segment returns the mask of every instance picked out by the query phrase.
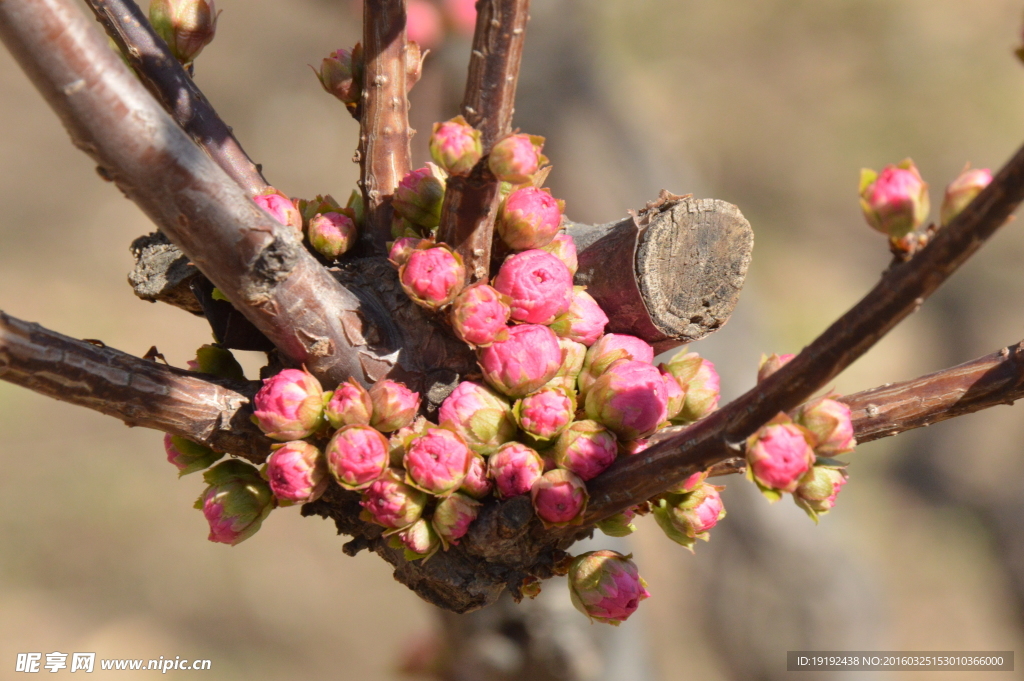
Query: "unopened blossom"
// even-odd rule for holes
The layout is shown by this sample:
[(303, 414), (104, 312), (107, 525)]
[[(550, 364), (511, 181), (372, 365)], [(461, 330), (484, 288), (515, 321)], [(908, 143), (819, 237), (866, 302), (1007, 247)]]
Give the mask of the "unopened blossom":
[(572, 471), (585, 481), (592, 479), (608, 468), (615, 460), (617, 456), (615, 436), (604, 426), (594, 420), (582, 420), (571, 423), (560, 435), (553, 448), (554, 461), (558, 466)]
[(420, 406), (420, 397), (418, 392), (414, 392), (401, 383), (385, 379), (376, 382), (368, 391), (373, 405), (373, 415), (370, 422), (371, 426), (384, 433), (392, 432), (412, 423)]
[(793, 494), (794, 501), (800, 507), (816, 522), (819, 515), (827, 514), (834, 506), (836, 499), (841, 489), (848, 481), (846, 472), (839, 466), (816, 465), (796, 489)]
[(568, 582), (573, 606), (593, 620), (617, 626), (635, 612), (641, 600), (649, 597), (646, 586), (631, 558), (610, 550), (587, 552), (577, 557), (572, 561), (568, 574)]
[(487, 464), (483, 457), (479, 454), (474, 452), (471, 459), (467, 474), (459, 491), (475, 499), (484, 499), (494, 488), (493, 482), (488, 476)]
[(474, 451), (484, 454), (490, 454), (500, 446), (513, 439), (516, 433), (516, 425), (509, 402), (501, 395), (484, 385), (470, 381), (462, 381), (443, 402), (439, 411), (439, 422), (459, 434), (467, 445)]
[(672, 422), (686, 424), (694, 422), (706, 416), (717, 408), (720, 397), (720, 380), (713, 363), (700, 357), (697, 353), (678, 352), (667, 364), (661, 364), (660, 368), (673, 376), (684, 390), (686, 397), (682, 409)]
[(504, 445), (488, 458), (488, 475), (494, 482), (496, 487), (495, 492), (499, 498), (508, 498), (529, 492), (533, 484), (544, 473), (544, 462), (536, 451), (519, 442), (511, 442)]
[(393, 548), (405, 548), (404, 558), (408, 561), (428, 559), (439, 549), (441, 544), (440, 539), (430, 522), (424, 518), (419, 518), (415, 522), (391, 536)]
[(434, 161), (449, 173), (455, 175), (467, 175), (483, 156), (482, 133), (467, 123), (461, 115), (445, 122), (434, 124), (429, 144), (430, 153)]
[(669, 538), (692, 551), (697, 538), (706, 542), (709, 538), (708, 531), (727, 515), (719, 493), (724, 487), (701, 483), (693, 491), (683, 494), (667, 494), (662, 496), (654, 506), (653, 513), (658, 524)]
[(329, 480), (325, 459), (319, 449), (307, 442), (300, 440), (286, 443), (275, 448), (267, 459), (265, 475), (280, 506), (308, 503), (319, 498), (327, 488)]
[(167, 433), (164, 437), (164, 446), (168, 461), (179, 470), (179, 477), (207, 468), (224, 456), (224, 452), (216, 452), (208, 447), (199, 444), (185, 438)]
[(479, 364), (488, 383), (501, 393), (513, 397), (522, 397), (540, 388), (555, 376), (561, 364), (562, 352), (555, 334), (547, 326), (524, 324), (509, 327), (509, 335), (507, 339), (478, 350)]
[(635, 532), (637, 528), (633, 521), (636, 515), (636, 507), (631, 507), (622, 512), (597, 522), (596, 527), (608, 536), (619, 537), (623, 537)]
[(510, 192), (501, 205), (495, 227), (500, 237), (509, 248), (516, 250), (539, 249), (551, 243), (561, 226), (564, 202), (556, 199), (548, 191), (535, 187), (523, 187)]
[(271, 189), (267, 192), (253, 197), (252, 201), (269, 214), (280, 224), (293, 228), (297, 234), (301, 235), (303, 225), (302, 216), (292, 201), (275, 190)]
[(329, 259), (336, 259), (348, 251), (355, 245), (358, 235), (356, 225), (350, 216), (337, 212), (329, 212), (315, 215), (309, 222), (307, 233), (310, 243), (317, 252)]
[(365, 515), (361, 517), (390, 529), (400, 529), (410, 525), (420, 518), (428, 498), (426, 493), (405, 483), (403, 471), (390, 467), (383, 476), (372, 483), (363, 493), (361, 502)]
[(275, 505), (275, 498), (268, 483), (262, 478), (255, 467), (236, 459), (227, 459), (203, 473), (208, 486), (193, 506), (201, 510), (210, 526), (209, 541), (236, 545), (254, 534)]
[(517, 422), (524, 432), (541, 440), (549, 440), (556, 437), (572, 422), (576, 409), (576, 403), (572, 394), (561, 388), (546, 387), (519, 400), (515, 404), (513, 411)]
[(544, 138), (525, 134), (512, 134), (498, 141), (493, 147), (489, 155), (488, 161), (490, 169), (497, 179), (503, 182), (508, 182), (514, 185), (529, 182), (545, 160), (541, 152), (544, 142)]
[(685, 391), (679, 384), (672, 374), (662, 370), (661, 375), (665, 386), (667, 402), (666, 418), (670, 420), (677, 417), (685, 405), (686, 395)]
[(510, 298), (511, 320), (533, 324), (549, 325), (561, 315), (568, 311), (573, 300), (573, 284), (571, 275), (563, 262), (548, 252), (536, 248), (509, 256), (502, 265), (494, 282), (494, 288)]
[(583, 287), (575, 287), (572, 301), (567, 311), (555, 319), (550, 325), (557, 335), (583, 344), (589, 347), (604, 335), (605, 328), (609, 320), (597, 301), (585, 291)]
[(155, 32), (165, 41), (173, 56), (184, 65), (191, 64), (199, 54), (215, 37), (217, 20), (220, 13), (216, 10), (214, 0), (151, 0), (149, 8), (149, 21)]
[(404, 464), (406, 471), (406, 482), (434, 495), (441, 496), (451, 493), (462, 485), (468, 472), (472, 457), (472, 452), (457, 434), (444, 428), (428, 427), (423, 435), (413, 439), (406, 449)]
[(462, 537), (468, 532), (470, 524), (476, 519), (482, 504), (473, 498), (461, 493), (455, 493), (440, 500), (435, 509), (431, 521), (434, 529), (441, 540), (443, 546), (446, 551), (449, 545), (457, 545)]
[(575, 275), (578, 268), (578, 261), (577, 250), (572, 236), (565, 234), (557, 234), (550, 243), (541, 248), (557, 257), (569, 268), (570, 274)]
[(613, 365), (598, 378), (586, 396), (585, 408), (588, 418), (600, 422), (616, 434), (620, 439), (627, 440), (646, 437), (653, 433), (666, 418), (668, 401), (664, 382), (658, 369), (649, 363), (631, 360), (621, 360)]
[(369, 393), (362, 385), (350, 378), (338, 386), (333, 392), (330, 399), (325, 406), (325, 415), (331, 426), (336, 429), (344, 426), (357, 424), (368, 425), (371, 421), (373, 410), (373, 403)]
[(475, 346), (485, 346), (499, 340), (505, 340), (508, 336), (507, 326), (511, 311), (509, 298), (492, 287), (482, 282), (463, 289), (455, 299), (453, 303), (450, 317), (453, 331), (463, 341)]
[(405, 264), (412, 253), (425, 243), (425, 240), (417, 236), (415, 237), (401, 237), (392, 242), (389, 251), (389, 261), (399, 267)]
[(403, 289), (413, 302), (429, 309), (438, 309), (451, 303), (462, 289), (465, 280), (466, 272), (461, 256), (444, 245), (423, 249), (417, 249), (411, 252), (407, 260), (399, 269), (399, 279)]
[(344, 426), (334, 434), (327, 446), (325, 452), (328, 469), (336, 481), (345, 489), (354, 490), (364, 489), (383, 476), (390, 463), (390, 449), (388, 441), (379, 431), (367, 425), (356, 425)]
[(796, 354), (787, 354), (779, 355), (774, 353), (770, 355), (762, 355), (758, 369), (757, 378), (757, 382), (760, 383), (794, 358)]
[(815, 463), (816, 458), (808, 439), (814, 436), (781, 414), (772, 423), (765, 426), (748, 439), (746, 453), (748, 466), (747, 477), (757, 483), (766, 497), (773, 501), (778, 499), (782, 492), (794, 492), (802, 479)]
[(354, 109), (361, 99), (363, 66), (361, 46), (357, 44), (353, 50), (341, 49), (335, 51), (323, 59), (320, 69), (316, 74), (324, 90), (338, 99), (351, 109)]
[(861, 171), (860, 187), (861, 207), (865, 217), (870, 226), (894, 239), (900, 239), (924, 223), (929, 211), (928, 185), (924, 182), (916, 167), (909, 158), (896, 165), (887, 165), (880, 173), (866, 168)]
[(967, 168), (947, 186), (940, 212), (941, 225), (945, 226), (950, 223), (963, 209), (967, 207), (980, 192), (992, 182), (992, 175), (989, 169), (975, 169)]
[(581, 396), (585, 396), (598, 377), (606, 371), (614, 362), (624, 359), (628, 359), (652, 364), (654, 356), (653, 347), (641, 339), (631, 335), (610, 333), (601, 337), (589, 348), (585, 357), (583, 367), (578, 378), (579, 391)]
[(254, 416), (259, 427), (267, 436), (277, 440), (286, 441), (301, 439), (313, 434), (323, 423), (323, 390), (318, 380), (305, 370), (285, 369), (274, 376), (264, 380), (263, 385), (254, 398)]
[(812, 433), (816, 439), (812, 446), (817, 456), (832, 457), (852, 451), (856, 446), (850, 408), (844, 403), (826, 397), (815, 400), (800, 407), (794, 417), (794, 421)]
[(392, 203), (395, 211), (413, 223), (429, 229), (438, 227), (445, 188), (442, 171), (431, 163), (427, 166), (407, 173), (396, 188)]
[(556, 468), (544, 473), (531, 487), (531, 500), (536, 513), (546, 528), (580, 524), (588, 501), (588, 496), (585, 483), (575, 474), (565, 469)]

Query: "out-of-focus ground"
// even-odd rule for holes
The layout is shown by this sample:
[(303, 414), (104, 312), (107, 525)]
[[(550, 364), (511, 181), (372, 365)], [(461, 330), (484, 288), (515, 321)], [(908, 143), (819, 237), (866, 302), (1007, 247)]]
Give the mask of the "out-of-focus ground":
[[(856, 198), (858, 170), (913, 157), (931, 185), (936, 215), (943, 186), (967, 163), (997, 169), (1024, 140), (1024, 68), (1015, 58), (1024, 3), (1007, 0), (832, 0), (759, 2), (676, 0), (535, 0), (515, 124), (549, 138), (551, 185), (576, 221), (609, 221), (657, 196), (658, 189), (720, 198), (739, 205), (754, 227), (757, 242), (745, 291), (732, 322), (715, 336), (692, 347), (717, 362), (726, 400), (751, 387), (760, 352), (796, 352), (864, 293), (889, 261), (884, 239), (865, 227)], [(0, 382), (0, 679), (21, 677), (13, 671), (17, 652), (96, 652), (99, 658), (209, 658), (216, 679), (394, 679), (404, 650), (436, 622), (430, 608), (394, 580), (375, 556), (346, 557), (330, 524), (286, 508), (275, 512), (255, 537), (235, 548), (207, 543), (205, 521), (190, 505), (204, 486), (197, 475), (178, 480), (162, 455), (161, 436)], [(1021, 622), (1024, 508), (1024, 432), (1019, 409), (1001, 407), (858, 448), (838, 507), (816, 527), (787, 500), (770, 507), (741, 479), (725, 479), (728, 516), (692, 556), (645, 521), (629, 543), (654, 595), (623, 629), (639, 644), (655, 679), (775, 679), (785, 674), (785, 650), (1023, 650)], [(6, 52), (0, 50), (0, 309), (75, 337), (94, 338), (139, 356), (154, 344), (179, 367), (211, 336), (204, 322), (170, 307), (139, 302), (126, 284), (131, 239), (152, 229), (143, 214), (96, 174)], [(274, 184), (293, 197), (354, 188), (356, 123), (322, 90), (307, 65), (358, 39), (357, 19), (344, 2), (221, 0), (219, 35), (197, 63), (197, 81)], [(963, 362), (1024, 338), (1024, 233), (1012, 223), (917, 313), (835, 381), (838, 392), (851, 392)], [(431, 118), (454, 116), (467, 45), (456, 40), (435, 52), (414, 98), (420, 161)], [(913, 678), (969, 679), (978, 674), (918, 672)], [(562, 586), (552, 582), (547, 595), (567, 600)]]

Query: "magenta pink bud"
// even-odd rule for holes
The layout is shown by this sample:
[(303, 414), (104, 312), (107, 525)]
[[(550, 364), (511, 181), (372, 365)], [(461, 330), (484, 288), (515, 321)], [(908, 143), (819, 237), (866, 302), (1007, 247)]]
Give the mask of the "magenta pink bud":
[(928, 186), (923, 180), (916, 167), (909, 158), (896, 165), (887, 165), (880, 174), (866, 168), (861, 171), (860, 188), (861, 208), (870, 226), (894, 239), (904, 237), (923, 223), (929, 212)]
[(508, 498), (529, 492), (533, 484), (544, 473), (544, 462), (536, 451), (518, 442), (510, 442), (498, 449), (488, 460), (488, 474), (494, 481), (498, 498)]
[(963, 209), (967, 207), (980, 192), (992, 182), (992, 175), (989, 169), (973, 169), (967, 168), (947, 186), (940, 212), (941, 224), (944, 226), (950, 223)]
[(218, 464), (204, 473), (204, 479), (209, 485), (193, 506), (201, 510), (210, 526), (209, 541), (236, 545), (254, 534), (275, 505), (275, 499), (270, 487), (256, 468), (237, 459), (228, 459)]
[(326, 489), (329, 481), (325, 459), (316, 447), (304, 441), (299, 440), (286, 443), (276, 447), (267, 460), (265, 474), (271, 489), (280, 506), (309, 503), (319, 498)]
[(699, 486), (704, 483), (708, 476), (707, 471), (699, 471), (692, 474), (679, 485), (670, 491), (677, 494), (685, 494), (691, 492)]
[(484, 385), (469, 381), (462, 381), (443, 402), (439, 411), (439, 422), (459, 434), (471, 450), (484, 454), (490, 454), (503, 444), (513, 439), (516, 433), (516, 424), (513, 417), (511, 405), (503, 397)]
[(700, 357), (697, 353), (687, 353), (680, 351), (669, 362), (660, 366), (662, 370), (672, 375), (684, 390), (686, 397), (683, 407), (672, 422), (686, 424), (699, 420), (716, 409), (720, 398), (720, 380), (712, 362)]
[(149, 19), (154, 31), (165, 41), (173, 56), (180, 62), (186, 65), (194, 61), (204, 47), (212, 41), (216, 32), (217, 19), (219, 15), (213, 0), (151, 0), (149, 8)]
[(529, 182), (545, 160), (541, 153), (545, 138), (523, 134), (512, 134), (495, 143), (489, 155), (489, 166), (493, 174), (501, 181), (510, 183), (514, 185)]
[(504, 261), (494, 282), (494, 288), (511, 298), (511, 319), (532, 324), (550, 324), (560, 315), (568, 311), (573, 299), (572, 277), (562, 261), (545, 251), (534, 249), (515, 254)]
[(578, 263), (577, 250), (573, 238), (567, 234), (557, 234), (550, 243), (541, 248), (562, 260), (572, 275), (575, 275), (578, 268)]
[(562, 388), (546, 387), (517, 401), (512, 410), (517, 422), (523, 431), (535, 438), (546, 441), (556, 437), (572, 422), (576, 409), (576, 403), (572, 395)]
[(654, 348), (636, 336), (621, 334), (605, 334), (590, 347), (585, 357), (583, 367), (578, 379), (580, 396), (585, 396), (598, 378), (615, 362), (624, 359), (628, 359), (652, 364), (654, 356)]
[(796, 354), (787, 354), (779, 355), (774, 353), (770, 355), (762, 355), (758, 369), (757, 378), (757, 382), (760, 383), (794, 358)]
[(618, 435), (620, 439), (629, 440), (646, 437), (653, 433), (666, 418), (667, 410), (667, 398), (665, 384), (658, 369), (649, 363), (631, 360), (622, 360), (614, 364), (598, 378), (587, 395), (585, 405), (588, 418), (600, 422)]
[(531, 500), (536, 513), (546, 528), (566, 526), (580, 524), (588, 501), (588, 496), (585, 483), (575, 474), (567, 470), (556, 468), (545, 473), (535, 481), (531, 489)]
[(569, 569), (568, 582), (573, 606), (593, 620), (611, 624), (616, 626), (627, 619), (637, 608), (640, 601), (650, 596), (646, 589), (646, 582), (640, 577), (635, 563), (628, 557), (608, 549), (581, 554), (573, 560)]
[(403, 384), (389, 380), (380, 380), (368, 390), (373, 406), (373, 414), (370, 424), (376, 429), (385, 433), (392, 432), (412, 423), (420, 406), (420, 400), (419, 393), (412, 391)]
[(850, 408), (845, 404), (829, 398), (821, 398), (800, 407), (793, 420), (816, 436), (813, 448), (818, 456), (831, 457), (852, 451), (856, 446)]
[(382, 477), (375, 481), (364, 491), (361, 504), (366, 514), (360, 517), (391, 529), (400, 529), (410, 525), (420, 518), (428, 498), (427, 494), (403, 482), (403, 473), (396, 469), (388, 469)]
[(333, 52), (322, 61), (320, 70), (316, 73), (325, 91), (342, 101), (347, 107), (354, 108), (360, 102), (362, 86), (362, 49), (358, 44), (352, 51), (340, 49)]
[(455, 298), (451, 313), (451, 321), (453, 330), (458, 337), (465, 342), (475, 346), (487, 346), (499, 340), (504, 340), (508, 338), (507, 326), (510, 314), (509, 298), (490, 286), (481, 282), (466, 288)]
[(667, 411), (666, 418), (670, 420), (676, 417), (682, 410), (685, 403), (686, 396), (685, 392), (676, 379), (668, 372), (662, 371), (661, 374), (665, 385), (667, 401)]
[(406, 482), (433, 495), (446, 495), (459, 488), (463, 483), (471, 463), (472, 453), (459, 436), (444, 428), (428, 427), (424, 434), (412, 440), (405, 453), (404, 464), (406, 471)]
[(506, 197), (500, 208), (498, 219), (495, 226), (501, 238), (509, 248), (516, 250), (539, 249), (551, 243), (561, 226), (564, 203), (552, 197), (549, 191), (534, 187), (524, 187), (514, 191)]
[(765, 495), (771, 500), (776, 500), (781, 496), (780, 492), (794, 492), (801, 480), (814, 464), (816, 457), (808, 441), (812, 435), (791, 421), (784, 415), (780, 415), (775, 421), (765, 426), (747, 440), (747, 477), (757, 483)]
[(567, 312), (556, 318), (550, 326), (559, 337), (566, 338), (583, 344), (589, 347), (593, 345), (604, 333), (608, 318), (597, 302), (582, 287), (578, 287), (574, 290), (572, 302)]
[(216, 452), (209, 448), (179, 436), (173, 436), (169, 433), (164, 435), (164, 444), (167, 460), (179, 470), (179, 477), (207, 468), (224, 456), (224, 452)]
[(561, 364), (562, 352), (555, 334), (545, 326), (525, 324), (509, 327), (509, 338), (478, 350), (479, 362), (485, 378), (490, 385), (504, 394), (513, 397), (522, 397), (537, 390), (555, 376)]
[(691, 492), (684, 494), (668, 494), (659, 499), (653, 510), (656, 521), (670, 539), (693, 551), (695, 540), (700, 539), (705, 541), (709, 539), (708, 531), (727, 515), (719, 494), (723, 487), (702, 483)]
[(466, 273), (461, 256), (444, 245), (431, 248), (414, 250), (399, 270), (400, 283), (407, 294), (415, 303), (429, 309), (438, 309), (452, 302), (463, 287)]
[(421, 248), (419, 247), (427, 241), (418, 236), (416, 237), (401, 237), (392, 242), (389, 252), (389, 261), (399, 267), (405, 264), (412, 253)]
[(370, 423), (373, 411), (373, 405), (369, 392), (353, 379), (349, 380), (339, 385), (325, 406), (325, 415), (331, 426), (335, 428), (340, 428), (346, 425), (353, 425), (357, 424), (366, 425)]
[(572, 471), (585, 481), (592, 479), (608, 468), (616, 459), (617, 454), (615, 436), (606, 428), (592, 419), (573, 422), (559, 437), (553, 449), (554, 461), (560, 467)]
[(482, 133), (474, 128), (460, 115), (446, 122), (434, 124), (429, 146), (431, 155), (435, 162), (451, 174), (467, 175), (481, 158), (483, 154), (481, 137)]
[(438, 501), (432, 519), (432, 524), (446, 551), (449, 545), (458, 545), (460, 539), (468, 532), (470, 524), (475, 520), (482, 505), (479, 501), (460, 493), (455, 493)]
[(308, 228), (308, 236), (310, 243), (317, 252), (329, 259), (336, 259), (351, 249), (358, 237), (356, 225), (350, 217), (341, 213), (332, 212), (317, 214), (310, 220)]
[(279, 223), (294, 228), (299, 235), (302, 231), (302, 216), (291, 200), (271, 188), (270, 193), (254, 196), (253, 201)]
[(415, 224), (431, 229), (438, 226), (445, 189), (443, 177), (441, 170), (429, 163), (428, 166), (409, 172), (400, 182), (395, 191), (392, 203), (395, 211), (400, 215)]
[(842, 487), (848, 482), (846, 472), (841, 468), (832, 466), (816, 465), (796, 489), (793, 494), (795, 503), (804, 510), (816, 523), (818, 516), (828, 513), (834, 506), (837, 497)]
[(382, 476), (388, 467), (390, 461), (388, 440), (378, 431), (367, 425), (348, 425), (337, 431), (331, 439), (325, 451), (328, 468), (335, 479), (343, 488), (351, 490), (365, 489)]
[(493, 482), (489, 479), (487, 469), (487, 464), (481, 455), (474, 452), (470, 464), (467, 474), (459, 491), (476, 499), (483, 499), (493, 490)]
[(319, 381), (305, 370), (285, 369), (274, 376), (263, 381), (263, 385), (254, 398), (254, 416), (259, 427), (265, 434), (274, 439), (284, 441), (302, 439), (314, 433), (323, 423), (323, 392)]
[(392, 535), (389, 542), (390, 546), (394, 548), (405, 548), (404, 557), (406, 561), (423, 560), (428, 559), (439, 549), (441, 544), (440, 539), (431, 524), (424, 518), (419, 518), (415, 522)]

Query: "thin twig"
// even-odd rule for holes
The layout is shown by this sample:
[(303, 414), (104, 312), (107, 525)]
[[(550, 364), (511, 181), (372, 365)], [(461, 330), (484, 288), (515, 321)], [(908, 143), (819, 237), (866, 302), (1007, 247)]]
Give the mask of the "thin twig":
[(363, 0), (363, 45), (365, 62), (361, 108), (362, 114), (358, 157), (361, 165), (361, 183), (366, 211), (365, 239), (379, 252), (384, 252), (386, 242), (390, 237), (392, 213), (391, 199), (400, 181), (410, 171), (410, 144), (411, 132), (408, 121), (406, 17), (405, 0)]
[(156, 35), (145, 16), (133, 0), (86, 0), (107, 33), (115, 42), (149, 91), (164, 107), (185, 131), (250, 195), (256, 195), (268, 187), (259, 166), (253, 163), (231, 132), (181, 65), (172, 55), (163, 40)]

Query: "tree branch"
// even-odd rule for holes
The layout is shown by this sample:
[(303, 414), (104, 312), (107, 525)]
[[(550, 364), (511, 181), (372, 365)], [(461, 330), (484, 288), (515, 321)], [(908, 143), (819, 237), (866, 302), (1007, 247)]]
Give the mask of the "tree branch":
[(205, 149), (212, 159), (250, 195), (257, 194), (269, 187), (259, 168), (252, 161), (185, 70), (171, 54), (163, 40), (156, 35), (142, 11), (132, 0), (86, 0), (98, 20), (132, 66), (147, 89), (195, 142)]
[(55, 399), (86, 407), (119, 419), (130, 425), (156, 429), (261, 463), (269, 453), (270, 442), (250, 420), (252, 413), (250, 401), (259, 385), (201, 375), (138, 358), (114, 349), (71, 338), (10, 316), (0, 310), (0, 378)]
[(385, 243), (390, 237), (392, 213), (391, 198), (400, 181), (410, 171), (410, 140), (412, 132), (409, 127), (406, 73), (406, 21), (405, 0), (363, 0), (363, 45), (365, 62), (361, 108), (359, 157), (361, 168), (360, 182), (366, 208), (366, 229), (364, 237), (379, 252), (385, 252)]

